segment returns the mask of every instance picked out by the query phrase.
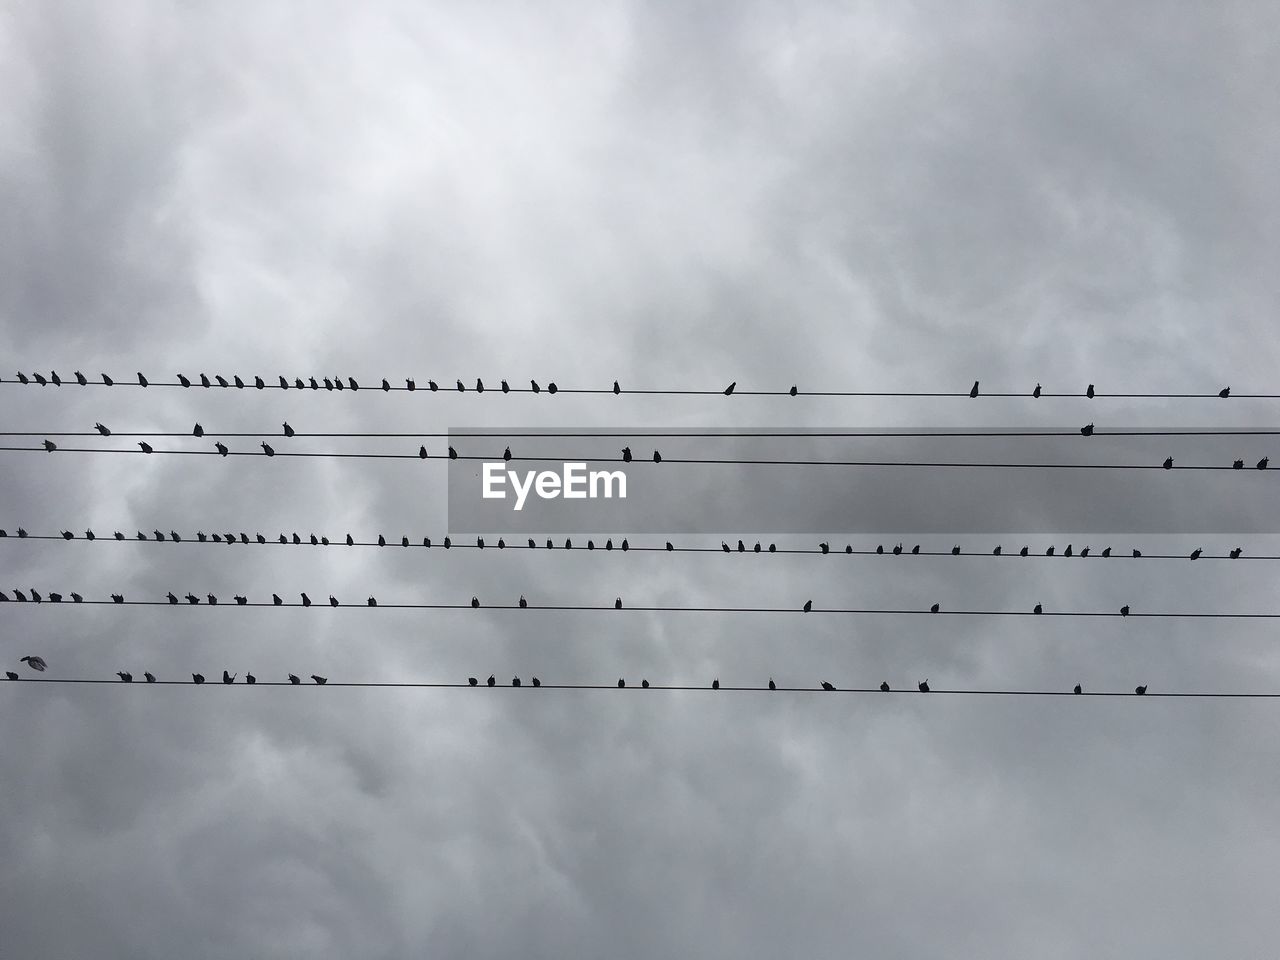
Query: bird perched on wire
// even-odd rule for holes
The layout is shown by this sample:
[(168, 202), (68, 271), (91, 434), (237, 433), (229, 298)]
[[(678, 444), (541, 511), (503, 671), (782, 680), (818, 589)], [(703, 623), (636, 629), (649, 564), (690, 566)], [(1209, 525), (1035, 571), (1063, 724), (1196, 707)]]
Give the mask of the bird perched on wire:
[(101, 423), (95, 423), (95, 428), (100, 435), (106, 437), (111, 435), (111, 431)]
[(803, 606), (803, 612), (811, 612), (813, 603), (811, 599), (805, 602)]
[(1041, 395), (1041, 387), (1040, 383), (1037, 383), (1033, 391), (1032, 396), (1035, 398), (1039, 398)]
[(202, 674), (196, 673), (192, 674), (193, 683), (197, 684), (197, 685), (205, 683), (205, 678)]
[(918, 683), (918, 688), (920, 692), (930, 692), (930, 687), (927, 679)]
[(729, 384), (723, 391), (724, 395), (728, 396), (732, 395), (736, 387), (736, 381)]
[(266, 456), (271, 457), (275, 455), (274, 449), (268, 444), (264, 442), (261, 442), (261, 445)]
[(1197, 548), (1190, 553), (1189, 559), (1193, 561), (1200, 558), (1202, 554), (1202, 548)]
[(474, 687), (478, 685), (478, 681), (476, 677), (473, 676), (468, 678), (468, 682), (469, 686)]
[(152, 673), (148, 672), (144, 672), (144, 678), (147, 683), (156, 683), (156, 677)]
[(614, 609), (622, 609), (623, 605), (622, 601), (620, 597), (615, 599)]
[(304, 607), (308, 607), (311, 605), (311, 601), (307, 594), (304, 592), (300, 594), (302, 606)]
[(717, 677), (717, 679), (713, 679), (712, 684), (712, 689), (720, 689), (720, 682)]
[(641, 685), (643, 689), (648, 689), (650, 685), (648, 679), (642, 679)]
[(322, 676), (312, 674), (311, 679), (318, 685), (322, 685), (327, 683), (327, 678)]
[(248, 684), (256, 684), (256, 677), (251, 673), (246, 673), (245, 682)]
[(969, 398), (976, 398), (979, 394), (979, 381), (976, 379), (969, 393)]
[(236, 675), (229, 674), (228, 671), (224, 670), (222, 676), (222, 682), (225, 684), (233, 684), (236, 678)]
[(1038, 603), (1033, 607), (1033, 613), (1037, 615), (1042, 614), (1043, 611), (1042, 604)]
[(479, 608), (480, 604), (478, 597), (474, 596), (471, 599), (471, 606), (474, 610), (474, 608)]
[(287, 422), (283, 422), (283, 432), (285, 436), (290, 438), (294, 437), (295, 433), (294, 429)]
[(834, 691), (835, 688), (830, 682), (824, 681), (821, 684), (822, 689), (825, 691)]
[(1093, 399), (1095, 396), (1095, 391), (1094, 384), (1090, 383), (1087, 388), (1086, 395), (1089, 399)]
[(1221, 398), (1228, 398), (1230, 395), (1230, 387), (1228, 386), (1221, 389), (1217, 395)]
[(659, 451), (655, 450), (653, 454), (653, 463), (662, 463), (662, 457)]
[(1232, 468), (1235, 470), (1242, 470), (1244, 467), (1244, 461), (1241, 459), (1237, 459), (1233, 461)]
[(44, 449), (48, 452), (53, 452), (57, 450), (57, 445), (52, 441), (45, 439), (43, 442)]
[(1265, 456), (1259, 460), (1256, 466), (1256, 469), (1261, 470), (1266, 470), (1268, 466), (1269, 458)]
[(890, 692), (890, 686), (886, 681), (882, 681), (879, 688), (882, 692)]
[(930, 609), (931, 613), (937, 614), (940, 610), (940, 604), (934, 602)]
[(527, 608), (527, 600), (522, 594), (519, 598), (518, 604), (520, 608)]
[(488, 687), (494, 687), (496, 684), (496, 680), (495, 676), (491, 674), (488, 678), (486, 682)]
[(140, 441), (138, 444), (141, 450), (145, 454), (150, 454), (154, 451), (150, 444), (144, 441)]
[(770, 678), (768, 682), (768, 690), (776, 690), (776, 684), (773, 678)]
[(1173, 466), (1173, 458), (1170, 456), (1165, 459), (1162, 465), (1164, 470), (1171, 470)]
[(1127, 617), (1130, 612), (1130, 605), (1125, 605), (1120, 608), (1120, 615), (1123, 617)]
[(519, 677), (515, 676), (512, 681), (512, 687), (521, 687), (521, 681)]
[(1092, 436), (1094, 432), (1094, 423), (1091, 422), (1080, 428), (1081, 435), (1087, 437)]
[(631, 450), (629, 446), (625, 446), (622, 450), (622, 458), (623, 462), (632, 462), (632, 454)]
[(119, 604), (124, 603), (124, 598), (122, 594), (115, 593), (117, 594), (111, 594), (111, 598), (114, 603)]
[(1241, 556), (1242, 552), (1242, 548), (1236, 547), (1231, 550), (1229, 554), (1231, 559), (1237, 559)]
[(1080, 684), (1076, 684), (1073, 689), (1073, 693), (1077, 695), (1083, 694), (1082, 687)]
[(299, 685), (301, 681), (299, 677), (291, 673), (287, 674), (290, 685)]
[(1147, 685), (1143, 684), (1145, 685), (1140, 685), (1135, 688), (1135, 694), (1140, 696), (1146, 694), (1147, 690)]

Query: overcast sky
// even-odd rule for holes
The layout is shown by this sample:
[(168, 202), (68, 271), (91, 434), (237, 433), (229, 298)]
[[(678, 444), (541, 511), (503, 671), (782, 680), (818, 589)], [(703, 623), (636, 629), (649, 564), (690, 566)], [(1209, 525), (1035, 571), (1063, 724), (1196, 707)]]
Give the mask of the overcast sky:
[[(0, 380), (17, 374), (316, 376), (608, 386), (779, 389), (991, 390), (1277, 392), (1280, 212), (1280, 8), (1274, 4), (1058, 3), (165, 3), (2, 0), (0, 11)], [(13, 685), (0, 688), (0, 951), (6, 958), (809, 957), (1257, 957), (1275, 953), (1280, 866), (1278, 706), (1262, 701), (532, 691)], [(445, 466), (428, 461), (0, 454), (0, 587), (159, 599), (166, 591), (422, 602), (513, 601), (794, 607), (813, 596), (830, 605), (1016, 609), (1277, 611), (1274, 564), (563, 553), (16, 541), (14, 531), (236, 531), (440, 539), (447, 531)], [(1267, 622), (553, 613), (78, 607), (0, 606), (0, 660), (43, 655), (52, 677), (324, 674), (336, 680), (460, 680), (469, 675), (579, 682), (872, 685), (1047, 689), (1280, 691), (1280, 658)], [(309, 432), (497, 427), (1273, 425), (1276, 407), (1265, 401), (914, 400), (163, 390), (0, 386), (0, 430), (163, 431), (249, 432), (282, 447), (281, 421)], [(1013, 515), (1004, 529), (961, 537), (967, 552), (1064, 542)], [(1195, 535), (1142, 546), (1280, 552), (1274, 540)], [(809, 519), (833, 510), (796, 469), (778, 488)], [(395, 449), (394, 441), (295, 439), (293, 450)], [(587, 531), (659, 542), (682, 531)], [(1089, 536), (1127, 553), (1133, 537)], [(1280, 454), (1253, 440), (1238, 455)]]

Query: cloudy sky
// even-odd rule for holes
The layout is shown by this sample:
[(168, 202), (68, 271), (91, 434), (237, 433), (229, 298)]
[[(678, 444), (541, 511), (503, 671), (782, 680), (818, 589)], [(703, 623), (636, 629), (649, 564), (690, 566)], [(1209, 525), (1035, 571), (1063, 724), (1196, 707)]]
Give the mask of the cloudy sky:
[[(16, 387), (16, 371), (316, 377), (554, 380), (563, 385), (769, 389), (999, 390), (1277, 392), (1280, 212), (1280, 14), (1275, 4), (1049, 3), (168, 3), (0, 1), (0, 421), (5, 431), (172, 431), (243, 432), (242, 450), (292, 424), (300, 431), (434, 431), (463, 427), (1270, 425), (1271, 401), (914, 400), (310, 392)], [(1271, 702), (576, 691), (46, 685), (0, 686), (0, 952), (7, 957), (1077, 957), (1256, 957), (1274, 952), (1280, 866), (1280, 761)], [(444, 465), (409, 461), (111, 456), (0, 453), (0, 587), (159, 599), (167, 590), (437, 602), (469, 600), (746, 606), (844, 605), (1016, 609), (1275, 611), (1273, 564), (682, 556), (18, 541), (11, 534), (160, 529), (439, 538), (449, 532)], [(86, 607), (0, 607), (0, 660), (42, 654), (52, 677), (323, 674), (336, 681), (540, 677), (546, 682), (762, 683), (1011, 688), (1280, 692), (1280, 660), (1267, 622), (937, 618)], [(967, 550), (1061, 543), (1031, 517), (1010, 515), (1006, 526), (963, 538)], [(1144, 549), (1280, 551), (1264, 537), (1143, 539)], [(777, 485), (809, 522), (833, 508), (799, 469)], [(395, 441), (296, 439), (293, 450), (396, 449)], [(1088, 542), (1127, 550), (1140, 541), (1095, 529)], [(681, 530), (586, 531), (660, 542)], [(1278, 455), (1252, 440), (1239, 456)]]

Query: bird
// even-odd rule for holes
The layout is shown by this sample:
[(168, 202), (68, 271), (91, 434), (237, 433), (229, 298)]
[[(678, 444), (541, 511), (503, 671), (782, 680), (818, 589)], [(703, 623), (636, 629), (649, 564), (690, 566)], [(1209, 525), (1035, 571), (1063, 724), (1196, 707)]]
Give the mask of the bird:
[(1238, 559), (1242, 553), (1242, 548), (1236, 547), (1230, 551), (1229, 555), (1231, 559)]
[(354, 540), (351, 534), (349, 532), (346, 537), (346, 545), (350, 546), (354, 545)]
[(812, 612), (812, 599), (807, 600), (803, 606), (803, 612)]
[(291, 685), (299, 685), (301, 681), (297, 675), (290, 673), (288, 675), (287, 673), (288, 679)]
[(47, 663), (42, 657), (35, 655), (30, 655), (20, 658), (20, 662), (25, 662), (33, 670), (37, 672), (44, 672), (47, 668)]
[(631, 450), (629, 446), (625, 446), (622, 450), (622, 458), (623, 462), (632, 462), (632, 454)]
[(1165, 459), (1163, 463), (1163, 469), (1168, 470), (1172, 469), (1173, 465), (1173, 458), (1170, 456)]
[(1221, 389), (1217, 395), (1221, 398), (1228, 398), (1230, 395), (1230, 387), (1228, 386)]
[(111, 594), (111, 598), (114, 603), (119, 604), (124, 603), (124, 598), (122, 594), (115, 593), (117, 594)]
[(283, 432), (285, 436), (290, 438), (294, 437), (295, 433), (294, 429), (286, 422), (283, 423)]
[(776, 690), (776, 684), (772, 677), (768, 682), (768, 690)]
[(479, 608), (480, 604), (478, 597), (474, 596), (471, 599), (471, 608)]
[(75, 592), (71, 592), (70, 596), (74, 603), (80, 603), (83, 601), (83, 597), (79, 594)]
[(886, 681), (882, 681), (880, 685), (880, 690), (883, 692), (890, 692), (890, 686)]
[(661, 463), (662, 459), (661, 455), (659, 451), (655, 450), (653, 456), (653, 462), (657, 463)]
[(428, 454), (425, 445), (421, 445), (418, 453), (421, 459), (428, 459)]
[(935, 614), (939, 612), (940, 608), (940, 604), (935, 603), (930, 607), (931, 613)]
[(893, 548), (892, 553), (895, 555), (900, 555), (903, 551), (903, 545), (900, 543)]
[(1244, 467), (1244, 461), (1241, 459), (1237, 459), (1233, 461), (1232, 468), (1235, 470), (1242, 470)]
[(1092, 436), (1094, 431), (1094, 423), (1091, 422), (1080, 428), (1081, 435), (1087, 437)]
[(969, 393), (969, 398), (976, 398), (979, 394), (979, 381), (976, 379)]
[(1043, 611), (1042, 604), (1038, 603), (1033, 608), (1033, 614), (1040, 615)]
[(712, 681), (712, 689), (719, 689), (720, 685), (718, 678)]
[(433, 380), (428, 380), (428, 386), (431, 391), (434, 392), (438, 391), (439, 388), (437, 383)]
[(314, 391), (319, 389), (319, 384), (315, 376), (308, 379), (310, 388)]
[(504, 461), (510, 461), (512, 458), (512, 453), (509, 446), (505, 448), (503, 458), (504, 456)]
[(927, 679), (918, 683), (918, 688), (920, 692), (930, 692), (930, 688)]
[(665, 541), (665, 548), (667, 552), (671, 552), (675, 550), (673, 543), (669, 541)]
[(329, 377), (323, 378), (323, 383), (326, 389), (327, 390), (331, 391), (334, 389), (334, 385), (333, 381)]
[(728, 396), (732, 395), (736, 387), (736, 380), (727, 386), (724, 391), (724, 395)]
[(348, 388), (353, 391), (357, 391), (359, 388), (358, 382), (352, 377), (348, 376), (347, 380)]
[(1193, 560), (1199, 559), (1202, 554), (1202, 548), (1197, 548), (1190, 553), (1189, 559)]
[(385, 536), (380, 534), (378, 538), (378, 545), (385, 548), (386, 544)]
[(823, 681), (821, 685), (824, 691), (832, 691), (835, 689), (833, 685), (827, 681)]
[(40, 594), (33, 587), (30, 592), (33, 602), (38, 603), (42, 603), (42, 598)]
[(164, 542), (165, 536), (162, 531), (157, 530), (153, 531), (156, 542)]
[(1020, 551), (1020, 556), (1027, 557), (1029, 553), (1029, 548), (1025, 545)]
[(25, 594), (19, 589), (14, 589), (14, 594), (16, 599), (20, 602), (26, 602), (27, 598)]
[(1086, 392), (1086, 396), (1091, 399), (1093, 399), (1095, 395), (1095, 391), (1094, 384), (1090, 383), (1087, 388)]
[(25, 385), (29, 383), (28, 377), (23, 373), (20, 370), (17, 375), (19, 382)]
[(180, 373), (176, 376), (180, 383), (184, 388), (188, 388), (191, 386), (191, 382), (188, 377)]
[(745, 546), (743, 541), (740, 538), (737, 543), (738, 552), (745, 552)]
[(494, 675), (491, 674), (488, 678), (486, 682), (488, 687), (494, 687), (496, 683), (496, 679)]
[(919, 544), (918, 544), (913, 546), (911, 553), (913, 555), (919, 555), (921, 548)]
[(193, 683), (197, 684), (197, 685), (205, 683), (205, 678), (202, 674), (196, 673), (192, 674)]
[(229, 382), (221, 375), (219, 374), (214, 376), (221, 387), (225, 388), (229, 386)]
[(43, 442), (44, 449), (48, 452), (53, 452), (57, 449), (57, 445), (52, 441), (45, 439)]
[(519, 677), (515, 676), (512, 681), (512, 687), (521, 687), (521, 681)]
[(178, 597), (170, 591), (167, 595), (168, 602), (172, 605), (178, 603)]
[(535, 676), (531, 678), (532, 685), (535, 687), (541, 687), (540, 679)]
[(477, 377), (476, 388), (475, 388), (477, 392), (483, 392), (485, 388), (481, 379)]
[(275, 450), (268, 444), (262, 441), (261, 445), (263, 449), (266, 456), (271, 457), (275, 456)]
[(62, 381), (56, 371), (51, 371), (50, 377), (50, 381), (56, 386), (61, 386)]
[(1045, 550), (1045, 555), (1050, 557), (1054, 556), (1055, 550), (1055, 546), (1051, 545)]
[(150, 454), (154, 451), (151, 445), (144, 441), (140, 441), (138, 445), (144, 454)]
[(1072, 544), (1068, 544), (1064, 551), (1063, 556), (1068, 558), (1072, 556), (1073, 547)]
[(448, 454), (450, 459), (455, 460), (458, 458), (458, 454), (455, 448), (449, 445), (448, 450)]
[(311, 679), (318, 685), (322, 685), (327, 683), (327, 678), (322, 676), (312, 674)]
[(789, 391), (789, 395), (793, 397), (797, 396), (798, 392), (798, 386), (793, 384)]
[(246, 673), (245, 682), (249, 684), (256, 684), (256, 677), (250, 673)]
[(170, 530), (170, 539), (174, 542), (181, 542), (181, 536), (175, 531)]
[(194, 595), (195, 594), (188, 593), (185, 598), (190, 605), (195, 605), (199, 603), (199, 598)]
[(829, 543), (824, 541), (819, 544), (820, 550), (822, 554), (829, 554)]
[(727, 542), (723, 541), (721, 542), (722, 551), (730, 554), (731, 550)]
[(144, 672), (144, 678), (147, 683), (152, 683), (156, 682), (156, 678), (152, 673), (148, 672)]
[(622, 609), (623, 605), (622, 601), (620, 597), (615, 599), (614, 609)]
[(206, 374), (201, 373), (200, 377), (201, 383), (204, 388), (209, 388), (213, 385), (210, 380)]
[(1256, 469), (1261, 470), (1266, 470), (1269, 462), (1269, 458), (1265, 456), (1259, 460), (1256, 466)]
[(960, 545), (956, 545), (952, 547), (951, 552), (953, 556), (960, 554), (961, 550)]
[(69, 531), (62, 531), (61, 534), (64, 540), (70, 540), (74, 538), (74, 534)]
[(240, 595), (235, 595), (234, 600), (237, 605), (247, 605), (247, 597)]
[(105, 437), (111, 435), (111, 431), (101, 423), (95, 423), (95, 428), (99, 434)]
[(648, 679), (642, 679), (641, 687), (645, 689), (648, 689), (650, 685)]
[(1080, 557), (1084, 558), (1088, 557), (1090, 551), (1090, 547), (1086, 546), (1080, 551)]
[(229, 452), (228, 447), (219, 441), (215, 442), (215, 446), (220, 456), (227, 457)]
[(1082, 694), (1082, 687), (1080, 684), (1076, 684), (1073, 689), (1073, 693), (1077, 695)]
[(101, 376), (103, 384), (109, 387), (114, 385), (114, 381), (111, 377), (104, 373), (102, 373)]
[(531, 379), (531, 386), (532, 392), (536, 394), (540, 392), (540, 388), (537, 382)]
[(57, 603), (61, 602), (62, 598), (62, 594), (55, 592), (51, 592), (48, 597), (50, 602)]
[(311, 605), (311, 601), (305, 592), (300, 594), (302, 606), (304, 607), (308, 607)]
[(1130, 605), (1125, 605), (1120, 608), (1120, 615), (1123, 617), (1128, 617), (1130, 610)]
[(335, 607), (339, 606), (339, 601), (333, 595), (329, 595), (329, 602), (331, 607)]
[(146, 388), (149, 384), (147, 378), (140, 372), (137, 373), (137, 378), (140, 386)]
[(519, 598), (518, 604), (520, 608), (527, 608), (527, 600), (522, 594)]
[(1142, 558), (1142, 552), (1136, 548), (1132, 550), (1132, 558)]
[(1147, 690), (1147, 685), (1138, 685), (1135, 689), (1135, 694), (1140, 696), (1146, 694)]
[(485, 545), (483, 537), (478, 536), (476, 545), (478, 549), (483, 549)]
[(81, 371), (77, 370), (74, 374), (78, 384), (82, 386), (87, 385), (88, 381)]
[(476, 677), (473, 676), (468, 678), (468, 682), (470, 686), (474, 687), (478, 685), (478, 681)]
[(222, 682), (225, 684), (231, 684), (235, 682), (236, 675), (229, 674), (225, 669), (222, 675)]
[(502, 392), (505, 394), (510, 392), (510, 388), (509, 384), (507, 380), (503, 379), (500, 384)]
[(625, 688), (625, 681), (622, 677), (617, 682), (617, 686), (620, 688)]
[(1109, 558), (1111, 555), (1111, 547), (1103, 548), (1102, 555), (1105, 558)]
[(465, 386), (459, 378), (456, 382), (456, 387), (459, 392), (465, 392)]

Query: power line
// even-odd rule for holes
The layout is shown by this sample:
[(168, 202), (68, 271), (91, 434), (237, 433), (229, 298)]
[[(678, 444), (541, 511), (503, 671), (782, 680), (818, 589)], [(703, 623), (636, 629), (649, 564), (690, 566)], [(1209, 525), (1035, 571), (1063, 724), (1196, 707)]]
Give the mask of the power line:
[[(403, 386), (385, 379), (361, 384), (352, 377), (264, 378), (255, 375), (249, 378), (199, 375), (195, 378), (182, 375), (171, 381), (153, 380), (139, 373), (133, 378), (118, 379), (102, 374), (96, 380), (77, 372), (74, 376), (80, 386), (248, 389), (268, 389), (310, 391), (455, 393), (474, 394), (546, 394), (673, 396), (710, 396), (890, 398), (1074, 398), (1101, 399), (1280, 399), (1280, 394), (1233, 392), (1229, 386), (1212, 392), (1098, 392), (1091, 383), (1085, 390), (1066, 392), (1042, 391), (1038, 384), (1034, 390), (1008, 391), (965, 390), (953, 391), (800, 390), (798, 384), (784, 389), (738, 390), (735, 383), (723, 388), (629, 388), (616, 381), (611, 388), (566, 388), (549, 381), (542, 385), (532, 379), (529, 386), (513, 386), (502, 380), (485, 387), (481, 378), (471, 387), (456, 379), (450, 388), (447, 377), (440, 380), (406, 380)], [(52, 371), (50, 375), (18, 373), (17, 378), (1, 379), (4, 384), (35, 386), (71, 384), (71, 379), (64, 381)]]
[(610, 536), (598, 545), (592, 537), (573, 546), (571, 537), (559, 544), (547, 537), (541, 546), (534, 538), (508, 542), (505, 537), (477, 538), (475, 542), (456, 541), (448, 535), (440, 539), (381, 536), (381, 540), (334, 539), (318, 535), (280, 534), (273, 539), (257, 532), (253, 537), (244, 532), (179, 534), (154, 530), (151, 535), (138, 531), (133, 537), (117, 532), (102, 537), (89, 531), (78, 535), (69, 530), (56, 534), (32, 534), (20, 527), (16, 536), (0, 528), (0, 540), (124, 543), (167, 543), (212, 546), (218, 545), (364, 547), (458, 550), (591, 551), (626, 553), (760, 554), (765, 555), (949, 557), (971, 559), (1014, 559), (1209, 560), (1280, 560), (1280, 555), (1246, 554), (1241, 547), (1220, 555), (1194, 550), (1181, 553), (1146, 553), (1132, 549), (1114, 554), (1109, 546), (1096, 551), (1087, 545), (1069, 553), (1021, 552), (996, 548), (1001, 552), (964, 550), (957, 547), (945, 550), (886, 548), (855, 548), (851, 546), (779, 547), (773, 543), (734, 548), (724, 541), (720, 546), (681, 546), (669, 542), (663, 545), (630, 543), (629, 538), (621, 538), (617, 546)]
[[(611, 691), (619, 693), (672, 692), (704, 692), (712, 694), (748, 693), (815, 694), (837, 693), (875, 695), (1021, 697), (1053, 697), (1134, 698), (1138, 696), (1159, 699), (1280, 699), (1280, 692), (1235, 692), (1143, 691), (1110, 691), (1039, 689), (930, 688), (927, 692), (912, 687), (883, 689), (879, 687), (835, 687), (828, 691), (819, 686), (764, 686), (668, 684), (650, 683), (646, 688), (634, 682), (621, 687), (614, 683), (552, 683), (541, 681), (536, 687), (530, 682), (523, 682), (517, 687), (507, 683), (474, 686), (466, 682), (366, 681), (343, 681), (327, 680), (324, 684), (258, 680), (251, 684), (240, 682), (225, 685), (214, 678), (200, 685), (206, 687), (245, 687), (365, 688), (434, 689), (531, 691)], [(191, 680), (156, 680), (150, 683), (137, 680), (130, 683), (99, 678), (23, 678), (20, 682), (25, 684), (110, 685), (118, 687), (167, 686), (196, 687)]]
[[(916, 608), (863, 608), (814, 606), (811, 599), (800, 606), (774, 607), (684, 606), (623, 604), (620, 598), (608, 604), (541, 604), (524, 600), (509, 604), (482, 604), (477, 598), (461, 603), (390, 603), (375, 600), (344, 604), (334, 598), (313, 600), (304, 592), (298, 601), (287, 601), (274, 595), (272, 601), (251, 601), (243, 596), (232, 597), (234, 602), (220, 601), (211, 594), (175, 596), (171, 599), (149, 600), (129, 600), (119, 593), (106, 600), (85, 599), (72, 593), (70, 605), (225, 608), (315, 608), (355, 610), (468, 610), (540, 612), (681, 613), (824, 615), (870, 615), (956, 617), (1112, 618), (1147, 619), (1262, 620), (1280, 619), (1280, 613), (1192, 612), (1153, 612), (1133, 611), (1129, 605), (1115, 611), (1090, 611), (1046, 610), (1039, 604), (1029, 610), (937, 609), (927, 606)], [(40, 605), (66, 605), (61, 594), (51, 594), (48, 601), (35, 601)], [(29, 603), (22, 591), (14, 590), (15, 597)], [(5, 593), (0, 601), (9, 601)]]
[[(1243, 471), (1245, 466), (1203, 464), (1181, 465), (1170, 462), (1150, 464), (1063, 463), (963, 461), (822, 460), (800, 459), (699, 458), (664, 457), (656, 450), (652, 459), (654, 464), (761, 466), (889, 467), (898, 468), (954, 468), (1139, 471)], [(325, 452), (301, 452), (271, 449), (270, 453), (251, 451), (132, 449), (113, 448), (31, 447), (0, 446), (1, 452), (166, 455), (234, 457), (285, 457), (347, 459), (454, 460), (480, 462), (546, 463), (550, 462), (621, 463), (641, 464), (650, 462), (648, 458), (622, 459), (580, 456), (553, 456), (523, 457), (503, 454), (486, 456), (456, 454), (425, 456), (421, 453)], [(1269, 457), (1263, 457), (1255, 469), (1266, 472)]]
[[(427, 439), (470, 438), (497, 439), (546, 438), (636, 438), (707, 439), (765, 438), (792, 439), (874, 438), (898, 439), (903, 438), (967, 439), (976, 438), (1044, 438), (1080, 436), (1080, 429), (1035, 430), (921, 431), (868, 430), (812, 431), (802, 429), (693, 431), (669, 430), (560, 431), (522, 429), (513, 434), (488, 431), (458, 430), (408, 432), (313, 432), (295, 429), (292, 435), (274, 429), (250, 432), (227, 432), (202, 428), (204, 436), (226, 438), (249, 438), (289, 436), (298, 438)], [(1220, 428), (1153, 430), (1112, 430), (1092, 427), (1090, 437), (1279, 436), (1280, 430)], [(0, 431), (0, 436), (23, 437), (104, 437), (100, 431), (64, 431)], [(121, 431), (112, 429), (108, 435), (132, 438), (189, 438), (195, 435), (190, 431), (153, 432)]]

